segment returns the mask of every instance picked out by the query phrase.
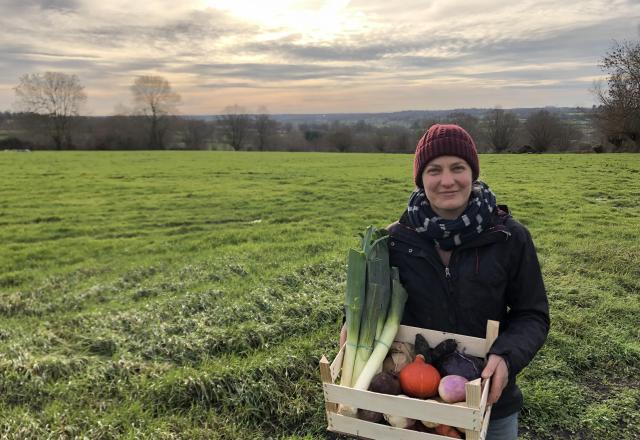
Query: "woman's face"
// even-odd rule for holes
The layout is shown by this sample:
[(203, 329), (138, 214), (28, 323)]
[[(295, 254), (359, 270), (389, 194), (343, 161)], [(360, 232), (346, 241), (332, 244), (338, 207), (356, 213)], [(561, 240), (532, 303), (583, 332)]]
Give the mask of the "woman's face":
[(428, 163), (424, 169), (422, 176), (422, 181), (426, 196), (429, 201), (433, 211), (441, 217), (447, 219), (454, 219), (460, 216), (466, 208), (469, 200), (472, 188), (472, 171), (469, 165), (464, 159), (454, 156), (439, 156)]

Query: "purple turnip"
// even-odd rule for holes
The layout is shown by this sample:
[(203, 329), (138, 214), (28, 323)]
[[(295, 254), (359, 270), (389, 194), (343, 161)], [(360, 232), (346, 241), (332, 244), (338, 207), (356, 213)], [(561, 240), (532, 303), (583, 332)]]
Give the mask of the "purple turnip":
[(443, 401), (447, 403), (454, 403), (464, 401), (466, 396), (465, 389), (465, 385), (468, 381), (466, 378), (458, 375), (449, 375), (442, 378), (438, 388), (438, 392)]

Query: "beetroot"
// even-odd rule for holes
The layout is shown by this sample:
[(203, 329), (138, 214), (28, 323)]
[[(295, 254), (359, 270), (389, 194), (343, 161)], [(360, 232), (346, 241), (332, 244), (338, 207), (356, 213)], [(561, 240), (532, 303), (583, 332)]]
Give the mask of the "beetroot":
[(442, 378), (438, 388), (438, 392), (443, 401), (447, 403), (454, 403), (464, 401), (466, 396), (465, 385), (468, 381), (466, 378), (458, 375), (449, 375)]
[(456, 351), (457, 345), (457, 341), (454, 339), (446, 339), (437, 345), (431, 352), (432, 362), (436, 367), (443, 361), (445, 357)]
[(429, 363), (433, 363), (432, 356), (432, 350), (425, 338), (420, 333), (416, 334), (414, 347), (416, 355), (421, 354), (425, 358), (425, 362)]
[(375, 423), (381, 423), (383, 419), (383, 414), (379, 412), (367, 410), (360, 408), (357, 414), (359, 419)]
[[(386, 394), (397, 395), (401, 393), (401, 387), (398, 378), (393, 374), (386, 372), (382, 372), (375, 375), (370, 383), (369, 390), (370, 391)], [(358, 418), (375, 423), (380, 423), (383, 419), (383, 414), (375, 411), (366, 410), (361, 408), (358, 411)]]
[(369, 391), (385, 394), (396, 395), (401, 394), (402, 390), (397, 376), (387, 372), (382, 372), (375, 375), (372, 379), (369, 387)]

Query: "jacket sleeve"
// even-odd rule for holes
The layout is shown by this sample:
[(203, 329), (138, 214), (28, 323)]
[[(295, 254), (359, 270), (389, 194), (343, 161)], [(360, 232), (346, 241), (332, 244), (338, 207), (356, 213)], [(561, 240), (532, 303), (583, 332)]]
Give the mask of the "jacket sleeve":
[(530, 234), (524, 226), (518, 224), (513, 233), (514, 244), (511, 257), (514, 264), (509, 274), (509, 282), (507, 286), (507, 304), (509, 308), (504, 325), (499, 334), (489, 353), (503, 356), (507, 362), (509, 369), (510, 377), (514, 377), (525, 367), (529, 364), (546, 339), (550, 325), (548, 302), (539, 263), (533, 242)]

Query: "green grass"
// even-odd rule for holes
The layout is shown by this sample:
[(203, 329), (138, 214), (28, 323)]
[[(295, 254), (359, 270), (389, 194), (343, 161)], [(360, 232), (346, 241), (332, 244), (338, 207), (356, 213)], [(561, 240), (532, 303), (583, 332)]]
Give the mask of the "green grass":
[[(14, 439), (66, 438), (327, 439), (317, 361), (323, 355), (335, 356), (345, 280), (345, 253), (368, 223), (385, 226), (401, 215), (411, 189), (412, 157), (408, 155), (226, 152), (40, 153), (25, 154), (0, 153), (0, 418), (0, 437)], [(640, 232), (640, 155), (481, 155), (482, 177), (519, 220), (529, 227), (537, 245), (551, 305), (552, 327), (547, 344), (518, 380), (526, 396), (520, 432), (526, 439), (636, 439), (640, 434)]]

